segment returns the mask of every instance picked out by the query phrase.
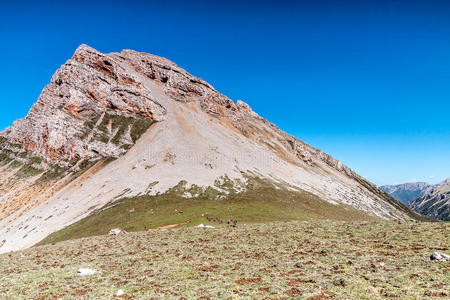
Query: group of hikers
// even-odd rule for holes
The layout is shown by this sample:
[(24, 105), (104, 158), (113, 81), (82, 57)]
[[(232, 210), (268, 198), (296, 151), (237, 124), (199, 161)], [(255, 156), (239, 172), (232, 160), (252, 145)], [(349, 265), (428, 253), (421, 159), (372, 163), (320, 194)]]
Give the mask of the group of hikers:
[[(217, 222), (219, 224), (223, 224), (224, 222), (221, 218), (217, 217), (206, 216), (206, 219), (210, 222)], [(237, 227), (237, 223), (238, 221), (236, 219), (232, 220), (233, 219), (228, 219), (226, 222), (226, 224), (230, 225), (235, 228)]]

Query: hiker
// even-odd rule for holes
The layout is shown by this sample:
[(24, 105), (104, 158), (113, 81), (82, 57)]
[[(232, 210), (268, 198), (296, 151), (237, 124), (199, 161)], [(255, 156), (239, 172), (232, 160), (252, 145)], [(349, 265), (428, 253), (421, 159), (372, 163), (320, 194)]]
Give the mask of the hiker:
[(237, 226), (237, 222), (236, 218), (233, 222), (233, 227), (236, 228)]

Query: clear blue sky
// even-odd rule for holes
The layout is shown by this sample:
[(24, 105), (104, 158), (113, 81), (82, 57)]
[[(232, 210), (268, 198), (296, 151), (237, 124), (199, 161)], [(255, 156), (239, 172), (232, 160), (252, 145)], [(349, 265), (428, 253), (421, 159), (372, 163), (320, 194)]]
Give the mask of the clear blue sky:
[(79, 44), (85, 43), (103, 52), (119, 51), (126, 48), (153, 53), (170, 59), (191, 73), (205, 79), (221, 92), (234, 100), (241, 99), (250, 104), (254, 110), (286, 131), (332, 155), (377, 184), (398, 183), (416, 180), (436, 182), (450, 176), (450, 1), (432, 1), (237, 1), (224, 4), (212, 1), (131, 1), (52, 1), (36, 3), (29, 1), (7, 1), (0, 2), (0, 88), (1, 94), (0, 127), (4, 128), (25, 115), (57, 68), (68, 59)]

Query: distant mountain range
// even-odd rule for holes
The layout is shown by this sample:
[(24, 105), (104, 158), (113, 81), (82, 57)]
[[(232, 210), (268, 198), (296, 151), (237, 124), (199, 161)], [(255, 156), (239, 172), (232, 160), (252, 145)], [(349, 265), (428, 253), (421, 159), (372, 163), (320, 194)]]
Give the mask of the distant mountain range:
[(390, 195), (394, 198), (400, 201), (405, 204), (407, 204), (411, 201), (423, 195), (430, 189), (435, 186), (425, 182), (414, 182), (412, 183), (407, 183), (395, 185), (384, 185), (379, 187), (384, 191)]
[(407, 183), (396, 185), (386, 185), (379, 187), (384, 191), (396, 199), (409, 206), (417, 212), (435, 219), (446, 221), (450, 221), (450, 177), (444, 181), (438, 184), (434, 185), (424, 182)]
[(409, 203), (409, 206), (419, 213), (441, 220), (446, 221), (450, 221), (450, 177), (448, 179), (435, 186), (430, 189), (423, 195), (415, 199)]

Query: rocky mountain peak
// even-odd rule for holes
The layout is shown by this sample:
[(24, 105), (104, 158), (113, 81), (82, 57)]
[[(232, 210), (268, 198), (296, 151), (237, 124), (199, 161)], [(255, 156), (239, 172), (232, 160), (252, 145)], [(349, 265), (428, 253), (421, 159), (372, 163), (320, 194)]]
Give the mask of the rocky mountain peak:
[[(194, 76), (167, 59), (155, 55), (128, 50), (114, 53), (104, 54), (86, 45), (80, 45), (70, 59), (57, 70), (25, 118), (15, 121), (12, 126), (0, 134), (0, 198), (0, 234), (9, 237), (1, 251), (29, 246), (53, 231), (69, 224), (116, 199), (146, 195), (152, 196), (179, 191), (183, 197), (198, 197), (202, 195), (218, 200), (251, 188), (254, 181), (293, 193), (314, 197), (332, 204), (359, 210), (374, 217), (386, 219), (416, 219), (420, 217), (331, 156), (282, 131), (272, 123), (260, 117), (243, 101), (234, 102), (200, 78)], [(315, 204), (308, 200), (306, 206)]]

